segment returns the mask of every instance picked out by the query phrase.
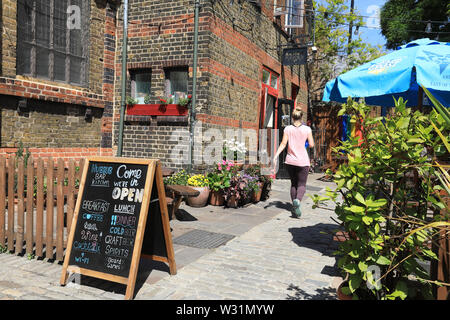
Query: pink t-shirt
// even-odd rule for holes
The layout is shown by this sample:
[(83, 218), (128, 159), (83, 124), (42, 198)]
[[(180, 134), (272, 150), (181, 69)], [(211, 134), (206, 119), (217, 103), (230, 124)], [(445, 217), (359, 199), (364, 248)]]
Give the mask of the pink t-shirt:
[(311, 128), (309, 126), (303, 125), (296, 127), (294, 125), (290, 125), (285, 128), (284, 133), (288, 135), (288, 149), (286, 158), (284, 163), (297, 166), (310, 166), (310, 161), (305, 145), (308, 135), (311, 131)]

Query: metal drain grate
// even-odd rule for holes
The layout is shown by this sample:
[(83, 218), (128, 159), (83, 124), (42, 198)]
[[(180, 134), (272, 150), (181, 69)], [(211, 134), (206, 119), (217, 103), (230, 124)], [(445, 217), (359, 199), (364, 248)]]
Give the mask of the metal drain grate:
[(227, 234), (223, 234), (205, 231), (196, 229), (188, 232), (174, 239), (173, 243), (186, 246), (205, 249), (209, 249), (216, 248), (227, 243), (229, 241), (235, 237), (235, 236)]

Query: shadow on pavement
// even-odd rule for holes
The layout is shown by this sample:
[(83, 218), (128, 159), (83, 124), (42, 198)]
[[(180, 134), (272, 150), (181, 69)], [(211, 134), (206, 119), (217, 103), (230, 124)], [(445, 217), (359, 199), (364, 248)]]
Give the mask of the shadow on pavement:
[(336, 258), (333, 266), (327, 265), (322, 269), (321, 273), (329, 276), (336, 277), (341, 276), (337, 264), (338, 257), (332, 253), (338, 249), (338, 243), (332, 239), (335, 232), (339, 227), (337, 224), (328, 224), (320, 223), (315, 225), (299, 228), (290, 228), (289, 231), (292, 235), (292, 241), (299, 246), (311, 249), (319, 252), (323, 255)]
[(320, 223), (315, 225), (299, 228), (290, 228), (289, 231), (292, 235), (292, 241), (300, 247), (304, 247), (315, 250), (327, 256), (334, 257), (333, 251), (337, 250), (338, 246), (337, 242), (333, 241), (333, 235), (339, 226), (335, 224), (328, 224)]
[(289, 210), (289, 212), (292, 208), (292, 204), (289, 202), (285, 202), (277, 200), (278, 201), (272, 201), (268, 203), (268, 204), (264, 206), (264, 210), (265, 209), (273, 207), (281, 209)]
[(175, 213), (176, 219), (180, 221), (197, 221), (198, 219), (185, 210), (183, 209), (178, 209)]
[[(141, 258), (136, 279), (134, 295), (136, 295), (150, 276), (152, 272), (156, 272), (160, 271), (162, 277), (169, 274), (169, 269), (168, 265), (162, 262), (155, 261), (145, 258)], [(125, 295), (126, 291), (126, 285), (110, 281), (83, 275), (80, 275), (80, 285), (99, 289), (108, 292), (116, 294)]]
[(326, 288), (320, 288), (315, 291), (315, 294), (308, 293), (297, 286), (290, 284), (287, 290), (293, 291), (293, 295), (288, 294), (286, 300), (337, 300), (336, 289), (330, 287)]

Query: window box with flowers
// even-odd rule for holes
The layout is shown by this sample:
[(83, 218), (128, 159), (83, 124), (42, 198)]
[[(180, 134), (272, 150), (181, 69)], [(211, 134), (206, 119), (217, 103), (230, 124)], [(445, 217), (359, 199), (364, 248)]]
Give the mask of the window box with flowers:
[(173, 98), (162, 97), (159, 99), (160, 103), (158, 104), (154, 104), (146, 103), (142, 104), (134, 103), (129, 103), (136, 101), (127, 100), (127, 114), (132, 115), (144, 115), (167, 116), (186, 116), (188, 113), (188, 105), (190, 101), (189, 95), (188, 98), (179, 99), (179, 103), (174, 103)]

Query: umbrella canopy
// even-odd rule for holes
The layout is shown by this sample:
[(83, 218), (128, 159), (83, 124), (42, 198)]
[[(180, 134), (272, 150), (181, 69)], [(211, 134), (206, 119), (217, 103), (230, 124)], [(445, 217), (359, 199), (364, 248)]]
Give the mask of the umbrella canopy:
[(365, 102), (370, 105), (387, 106), (394, 106), (394, 98), (402, 97), (408, 101), (407, 106), (418, 106), (419, 84), (426, 88), (445, 106), (450, 106), (450, 43), (434, 41), (427, 38), (413, 41), (392, 52), (360, 66), (339, 76), (335, 79), (328, 82), (324, 92), (323, 101), (346, 102), (347, 97), (356, 98), (365, 98)]

